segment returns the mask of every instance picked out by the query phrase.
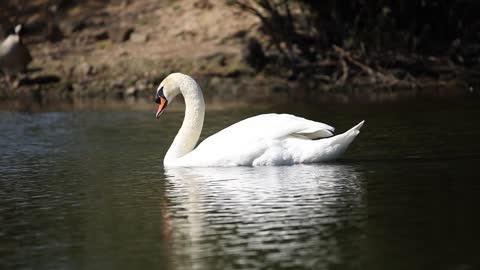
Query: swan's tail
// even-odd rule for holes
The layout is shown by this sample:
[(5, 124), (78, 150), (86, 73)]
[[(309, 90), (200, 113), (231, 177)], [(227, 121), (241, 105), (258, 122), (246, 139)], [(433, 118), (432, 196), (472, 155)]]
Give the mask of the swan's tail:
[(324, 149), (323, 153), (319, 156), (317, 161), (327, 161), (336, 159), (344, 153), (355, 138), (360, 132), (360, 130), (363, 125), (365, 121), (361, 121), (361, 122), (347, 131), (341, 134), (322, 140), (327, 145), (323, 145)]
[(350, 133), (355, 135), (352, 135), (355, 136), (359, 134), (360, 130), (362, 127), (365, 121), (364, 120), (360, 122), (360, 123), (353, 127), (349, 130), (342, 134), (343, 136), (343, 134), (347, 134), (348, 132), (349, 136), (352, 136)]

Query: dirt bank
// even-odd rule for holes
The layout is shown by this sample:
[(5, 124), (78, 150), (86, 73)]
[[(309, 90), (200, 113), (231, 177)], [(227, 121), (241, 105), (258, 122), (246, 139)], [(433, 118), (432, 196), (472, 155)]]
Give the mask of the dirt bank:
[(416, 97), (422, 95), (445, 96), (471, 94), (475, 91), (465, 80), (450, 76), (428, 76), (411, 81), (406, 80), (393, 84), (368, 83), (368, 81), (355, 81), (340, 85), (322, 82), (322, 76), (317, 79), (301, 77), (301, 70), (294, 77), (276, 74), (270, 70), (257, 71), (244, 60), (251, 56), (248, 45), (249, 38), (262, 39), (259, 29), (260, 23), (256, 18), (221, 1), (195, 0), (169, 1), (140, 0), (132, 1), (56, 1), (38, 0), (30, 1), (20, 8), (15, 5), (16, 1), (7, 1), (9, 13), (2, 11), (0, 15), (4, 29), (18, 22), (24, 22), (26, 31), (24, 41), (30, 49), (34, 60), (27, 75), (21, 78), (19, 87), (11, 87), (5, 80), (0, 81), (0, 104), (32, 104), (84, 103), (90, 100), (150, 100), (158, 84), (167, 74), (178, 71), (189, 74), (196, 78), (202, 86), (209, 102), (254, 102), (259, 103), (300, 101), (319, 102), (333, 100), (342, 102), (357, 101), (374, 101)]

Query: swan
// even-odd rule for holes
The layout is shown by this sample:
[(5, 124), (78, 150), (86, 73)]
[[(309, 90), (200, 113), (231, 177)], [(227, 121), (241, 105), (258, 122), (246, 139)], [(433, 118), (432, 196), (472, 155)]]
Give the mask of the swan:
[(364, 121), (342, 134), (333, 136), (334, 128), (326, 124), (287, 114), (264, 114), (248, 118), (232, 125), (205, 139), (195, 148), (203, 126), (205, 111), (205, 104), (201, 88), (192, 77), (181, 73), (172, 73), (161, 82), (156, 91), (155, 102), (159, 104), (156, 114), (157, 119), (178, 94), (183, 95), (185, 102), (185, 116), (181, 127), (174, 139), (164, 158), (164, 167), (171, 167), (254, 166), (279, 165), (290, 165), (304, 163), (314, 163), (332, 160), (343, 154), (350, 144), (359, 133)]

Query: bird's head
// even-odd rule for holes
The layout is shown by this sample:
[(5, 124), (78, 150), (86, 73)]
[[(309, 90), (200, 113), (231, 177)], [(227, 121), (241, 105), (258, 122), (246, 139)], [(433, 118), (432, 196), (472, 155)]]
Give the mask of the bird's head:
[(23, 25), (21, 24), (19, 24), (14, 27), (14, 32), (15, 34), (20, 36), (23, 28)]
[(166, 108), (169, 103), (180, 93), (180, 87), (178, 82), (181, 81), (178, 77), (184, 74), (174, 73), (168, 76), (161, 82), (156, 91), (155, 98), (155, 102), (159, 105), (156, 114), (156, 118), (159, 118), (160, 116)]

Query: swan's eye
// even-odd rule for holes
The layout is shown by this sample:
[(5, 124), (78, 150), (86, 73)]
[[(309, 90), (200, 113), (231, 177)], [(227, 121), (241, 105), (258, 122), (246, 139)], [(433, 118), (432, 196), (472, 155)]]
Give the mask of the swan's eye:
[(165, 98), (163, 91), (163, 85), (157, 92), (155, 98), (155, 102), (158, 104), (160, 104), (160, 99), (161, 97)]

